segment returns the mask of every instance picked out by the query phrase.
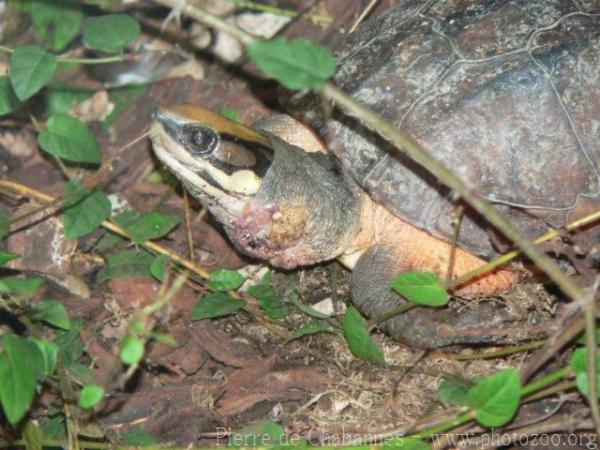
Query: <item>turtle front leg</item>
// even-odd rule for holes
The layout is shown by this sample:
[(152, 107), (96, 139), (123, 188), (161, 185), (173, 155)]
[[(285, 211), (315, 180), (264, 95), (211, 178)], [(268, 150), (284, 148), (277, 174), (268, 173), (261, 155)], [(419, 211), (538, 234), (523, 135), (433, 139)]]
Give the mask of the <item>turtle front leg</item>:
[[(410, 346), (426, 349), (433, 349), (451, 345), (465, 344), (506, 344), (518, 342), (540, 334), (539, 330), (532, 330), (522, 326), (511, 325), (511, 315), (501, 306), (489, 303), (478, 303), (475, 307), (462, 311), (455, 311), (448, 307), (441, 308), (417, 307), (382, 323), (381, 328), (392, 337)], [(412, 256), (402, 254), (402, 246), (379, 244), (368, 249), (358, 260), (355, 265), (351, 282), (351, 294), (353, 303), (365, 314), (372, 319), (380, 317), (396, 308), (405, 301), (390, 288), (392, 280), (401, 273), (408, 270), (428, 270), (417, 266), (406, 260)]]

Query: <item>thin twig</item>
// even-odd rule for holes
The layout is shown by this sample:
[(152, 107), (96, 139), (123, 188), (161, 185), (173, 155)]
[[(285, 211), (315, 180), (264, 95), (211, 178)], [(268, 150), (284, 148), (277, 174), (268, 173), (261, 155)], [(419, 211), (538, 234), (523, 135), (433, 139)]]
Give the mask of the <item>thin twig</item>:
[(600, 435), (600, 409), (598, 404), (597, 365), (596, 317), (596, 309), (595, 307), (598, 289), (600, 286), (600, 276), (597, 277), (586, 298), (583, 305), (585, 321), (585, 339), (587, 351), (588, 396), (587, 396), (596, 430)]
[(348, 33), (353, 33), (366, 17), (373, 9), (380, 0), (371, 0), (371, 1), (363, 11), (351, 27)]
[(460, 229), (462, 221), (463, 215), (463, 206), (459, 204), (453, 211), (454, 219), (454, 227), (449, 258), (448, 267), (444, 284), (447, 289), (449, 285), (450, 286), (454, 272), (454, 268), (455, 264), (457, 247), (460, 234)]
[(190, 213), (190, 207), (189, 196), (186, 189), (183, 190), (184, 208), (184, 217), (186, 232), (187, 242), (188, 246), (189, 258), (191, 261), (195, 261), (194, 248), (194, 242), (192, 232)]

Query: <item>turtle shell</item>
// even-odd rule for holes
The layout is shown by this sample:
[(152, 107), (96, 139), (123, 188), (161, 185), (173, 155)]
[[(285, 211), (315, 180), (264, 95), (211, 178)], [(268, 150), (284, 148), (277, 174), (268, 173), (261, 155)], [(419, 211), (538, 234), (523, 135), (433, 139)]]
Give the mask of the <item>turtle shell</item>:
[[(590, 205), (600, 205), (600, 7), (597, 0), (440, 0), (434, 1), (400, 0), (396, 6), (347, 36), (334, 48), (339, 65), (335, 80), (337, 85), (413, 138), (503, 212), (518, 227), (529, 236), (539, 235), (551, 227), (559, 227)], [(325, 132), (333, 152), (363, 187), (398, 216), (436, 236), (449, 240), (453, 233), (453, 213), (457, 199), (432, 176), (352, 118), (335, 110)], [(487, 225), (475, 212), (467, 209), (461, 228), (459, 243), (477, 254), (492, 256), (495, 252)], [(304, 109), (304, 118), (324, 132), (325, 125), (315, 109)]]

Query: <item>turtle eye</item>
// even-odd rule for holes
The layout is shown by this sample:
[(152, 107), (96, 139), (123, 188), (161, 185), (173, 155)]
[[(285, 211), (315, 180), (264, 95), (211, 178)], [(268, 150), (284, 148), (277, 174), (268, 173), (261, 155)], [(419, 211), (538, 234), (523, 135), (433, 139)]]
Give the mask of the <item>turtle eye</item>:
[(217, 134), (212, 129), (199, 126), (195, 126), (188, 129), (185, 138), (185, 144), (189, 151), (194, 155), (206, 155), (214, 151), (217, 146), (219, 139)]

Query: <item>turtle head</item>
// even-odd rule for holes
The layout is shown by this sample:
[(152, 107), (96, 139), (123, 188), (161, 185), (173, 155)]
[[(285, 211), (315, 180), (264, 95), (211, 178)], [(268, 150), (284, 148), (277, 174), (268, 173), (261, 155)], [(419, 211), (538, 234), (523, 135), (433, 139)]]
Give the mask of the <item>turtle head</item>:
[(278, 121), (279, 126), (262, 126), (262, 132), (249, 128), (195, 105), (180, 105), (156, 110), (150, 134), (155, 153), (162, 163), (183, 183), (184, 187), (216, 217), (238, 249), (247, 255), (266, 260), (279, 267), (291, 268), (333, 258), (339, 255), (357, 232), (360, 206), (359, 192), (332, 157), (321, 153), (310, 153), (280, 138), (279, 128), (290, 130), (289, 121)]
[(266, 172), (270, 166), (273, 154), (269, 140), (261, 133), (230, 120), (200, 106), (185, 104), (157, 109), (153, 115), (154, 119), (150, 133), (155, 153), (158, 158), (183, 184), (199, 201), (213, 213), (220, 222), (231, 224), (241, 213), (244, 206), (259, 190)]

